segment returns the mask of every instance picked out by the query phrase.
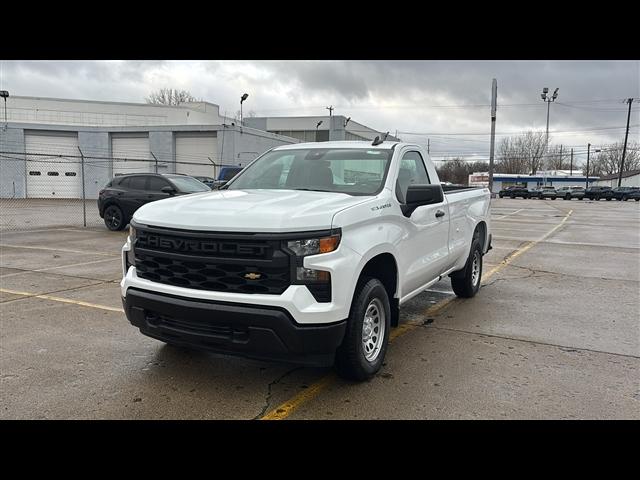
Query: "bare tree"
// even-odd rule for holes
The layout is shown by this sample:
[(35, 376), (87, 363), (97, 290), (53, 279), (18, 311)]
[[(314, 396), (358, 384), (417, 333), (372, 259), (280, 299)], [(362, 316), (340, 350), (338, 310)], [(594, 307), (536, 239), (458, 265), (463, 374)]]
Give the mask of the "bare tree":
[(525, 174), (534, 174), (543, 166), (543, 162), (546, 145), (545, 136), (544, 132), (538, 132), (530, 131), (522, 135), (505, 138), (501, 141), (498, 147), (496, 166), (496, 170), (502, 173)]
[(468, 162), (459, 157), (457, 157), (450, 159), (445, 159), (444, 163), (437, 170), (440, 181), (450, 182), (456, 184), (467, 185), (469, 175), (474, 172), (483, 172), (488, 171), (488, 163), (484, 162)]
[(176, 106), (181, 103), (199, 101), (186, 90), (180, 90), (169, 88), (163, 88), (151, 93), (145, 101), (150, 104), (159, 104), (163, 105)]
[(555, 146), (548, 148), (546, 158), (545, 164), (547, 169), (552, 170), (562, 170), (570, 168), (570, 154), (567, 150), (567, 148), (561, 148), (561, 146), (555, 145)]
[[(623, 143), (615, 143), (602, 148), (600, 153), (594, 156), (590, 161), (589, 176), (601, 176), (619, 173), (621, 163), (623, 148)], [(636, 142), (628, 142), (624, 165), (624, 171), (636, 170), (640, 169), (640, 144)], [(586, 176), (586, 162), (583, 166), (583, 172)]]

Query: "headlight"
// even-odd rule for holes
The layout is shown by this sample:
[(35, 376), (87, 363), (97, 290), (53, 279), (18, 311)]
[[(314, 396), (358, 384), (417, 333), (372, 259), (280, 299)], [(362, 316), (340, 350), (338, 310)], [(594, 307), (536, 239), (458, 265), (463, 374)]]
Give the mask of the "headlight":
[(332, 236), (320, 238), (291, 241), (287, 242), (287, 247), (293, 251), (297, 256), (302, 257), (309, 255), (313, 255), (317, 254), (326, 253), (336, 250), (340, 241), (340, 235), (332, 235)]

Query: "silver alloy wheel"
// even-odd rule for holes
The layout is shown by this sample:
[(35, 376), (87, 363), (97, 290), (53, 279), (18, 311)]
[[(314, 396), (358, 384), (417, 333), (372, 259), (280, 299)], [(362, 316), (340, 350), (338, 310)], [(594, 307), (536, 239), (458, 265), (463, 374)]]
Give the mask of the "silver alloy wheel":
[(362, 342), (364, 355), (366, 360), (371, 363), (377, 359), (381, 350), (385, 333), (385, 322), (386, 320), (384, 307), (379, 299), (375, 298), (370, 302), (365, 311), (362, 332)]
[(472, 286), (476, 286), (479, 281), (480, 277), (480, 256), (477, 250), (474, 253), (472, 265), (472, 277), (471, 275)]

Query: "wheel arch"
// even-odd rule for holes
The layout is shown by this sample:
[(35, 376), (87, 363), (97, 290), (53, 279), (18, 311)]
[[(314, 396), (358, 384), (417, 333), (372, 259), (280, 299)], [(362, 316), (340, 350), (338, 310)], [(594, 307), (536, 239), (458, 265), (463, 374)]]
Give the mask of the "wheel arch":
[(359, 283), (361, 278), (366, 277), (370, 277), (377, 278), (384, 286), (389, 299), (391, 310), (391, 326), (397, 326), (399, 319), (399, 273), (398, 264), (395, 256), (389, 252), (383, 252), (374, 255), (364, 263), (357, 276), (356, 285)]

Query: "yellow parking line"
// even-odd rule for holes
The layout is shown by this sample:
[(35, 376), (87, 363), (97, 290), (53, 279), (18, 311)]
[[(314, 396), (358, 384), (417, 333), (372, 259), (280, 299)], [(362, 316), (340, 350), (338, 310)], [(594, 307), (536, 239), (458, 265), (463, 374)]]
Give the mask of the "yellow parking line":
[[(303, 404), (318, 396), (318, 394), (336, 381), (338, 377), (335, 373), (331, 372), (304, 390), (261, 417), (259, 420), (282, 420), (287, 418), (298, 408)], [(563, 225), (574, 210), (570, 210), (560, 223), (553, 228), (538, 240), (529, 242), (517, 250), (506, 258), (496, 266), (482, 276), (482, 280), (485, 280), (507, 266), (515, 258), (545, 239)], [(390, 342), (419, 326), (422, 322), (411, 321), (398, 326), (390, 334), (389, 338)], [(436, 314), (458, 299), (457, 297), (449, 297), (433, 305), (424, 311), (423, 315), (427, 316)]]
[(124, 310), (120, 308), (116, 308), (108, 306), (70, 299), (43, 294), (35, 294), (27, 292), (17, 291), (8, 289), (0, 288), (0, 292), (5, 293), (22, 296), (42, 299), (59, 302), (73, 304), (81, 306), (116, 312), (124, 313)]
[(28, 249), (40, 250), (49, 251), (56, 251), (70, 253), (74, 253), (92, 255), (109, 256), (116, 257), (120, 255), (119, 253), (92, 252), (84, 251), (72, 250), (68, 249), (47, 247), (31, 246), (18, 245), (4, 244), (0, 244), (0, 247), (5, 248)]

